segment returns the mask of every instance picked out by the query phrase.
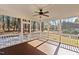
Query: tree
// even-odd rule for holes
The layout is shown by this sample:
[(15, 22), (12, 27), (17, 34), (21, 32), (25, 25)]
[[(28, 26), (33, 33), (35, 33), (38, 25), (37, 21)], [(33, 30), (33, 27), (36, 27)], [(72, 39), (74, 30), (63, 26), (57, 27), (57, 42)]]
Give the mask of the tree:
[(78, 23), (79, 21), (79, 19), (75, 19), (75, 22)]
[(10, 18), (11, 17), (7, 16), (7, 28), (9, 32), (10, 30)]

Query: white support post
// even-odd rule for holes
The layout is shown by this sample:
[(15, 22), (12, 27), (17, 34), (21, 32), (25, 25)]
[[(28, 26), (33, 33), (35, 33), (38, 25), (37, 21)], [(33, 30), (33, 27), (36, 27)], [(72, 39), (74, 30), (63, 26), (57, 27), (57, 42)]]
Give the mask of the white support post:
[(37, 30), (37, 24), (35, 20), (35, 33)]
[(50, 39), (49, 36), (49, 30), (50, 26), (48, 22), (48, 41)]
[(61, 37), (62, 33), (61, 24), (61, 19), (59, 22), (59, 33), (60, 37), (59, 42), (61, 42)]
[(31, 33), (31, 19), (30, 21), (30, 35)]
[(21, 18), (21, 31), (20, 36), (21, 34), (21, 40), (23, 40), (23, 20)]
[(30, 38), (29, 38), (31, 41), (31, 19), (30, 22), (30, 36), (29, 34)]
[(40, 21), (40, 40), (41, 38), (41, 19)]

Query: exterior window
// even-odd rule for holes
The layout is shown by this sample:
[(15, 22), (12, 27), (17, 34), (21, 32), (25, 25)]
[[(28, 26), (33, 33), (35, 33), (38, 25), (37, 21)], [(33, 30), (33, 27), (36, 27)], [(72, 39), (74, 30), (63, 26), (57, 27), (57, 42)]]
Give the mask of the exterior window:
[(37, 22), (33, 21), (31, 23), (31, 28), (32, 32), (36, 31), (36, 23)]
[(16, 18), (16, 23), (15, 21), (16, 25), (16, 31), (19, 32), (21, 31), (21, 19), (20, 18)]
[(47, 22), (42, 22), (41, 25), (42, 23), (41, 28), (42, 31), (47, 31), (48, 30), (48, 26)]
[(51, 20), (50, 23), (50, 29), (48, 30), (53, 31), (58, 31), (59, 21), (60, 20)]
[(12, 17), (3, 15), (1, 16), (0, 17), (0, 29), (1, 29), (5, 32), (20, 32), (21, 28), (21, 19), (19, 18)]
[(36, 26), (37, 31), (41, 30), (40, 29), (40, 23), (39, 22), (35, 22), (37, 23)]
[(9, 33), (10, 29), (10, 17), (8, 16), (4, 16), (4, 31), (8, 31)]
[(79, 21), (78, 17), (72, 17), (70, 18), (64, 19), (61, 21), (62, 27), (62, 32), (65, 34), (73, 34), (78, 35), (79, 33)]
[(0, 19), (0, 33), (4, 32), (3, 31), (3, 16), (1, 14)]
[(23, 33), (27, 33), (26, 34), (30, 32), (30, 24), (23, 24)]

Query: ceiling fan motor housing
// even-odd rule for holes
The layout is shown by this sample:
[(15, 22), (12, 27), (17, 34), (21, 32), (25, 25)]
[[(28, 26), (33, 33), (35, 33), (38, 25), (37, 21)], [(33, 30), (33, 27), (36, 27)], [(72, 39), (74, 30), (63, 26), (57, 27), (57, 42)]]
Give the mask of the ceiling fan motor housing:
[(43, 15), (43, 14), (42, 10), (40, 13), (39, 11), (39, 15)]

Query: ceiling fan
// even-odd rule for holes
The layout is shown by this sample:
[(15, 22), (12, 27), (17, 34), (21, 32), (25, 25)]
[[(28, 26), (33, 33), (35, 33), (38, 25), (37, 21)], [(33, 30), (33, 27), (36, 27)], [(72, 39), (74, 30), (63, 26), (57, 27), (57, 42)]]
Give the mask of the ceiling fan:
[(40, 16), (41, 19), (42, 17), (43, 16), (49, 17), (49, 15), (46, 15), (50, 12), (48, 11), (43, 11), (43, 9), (41, 8), (37, 9), (40, 11), (33, 11), (38, 14), (32, 15), (34, 16)]

